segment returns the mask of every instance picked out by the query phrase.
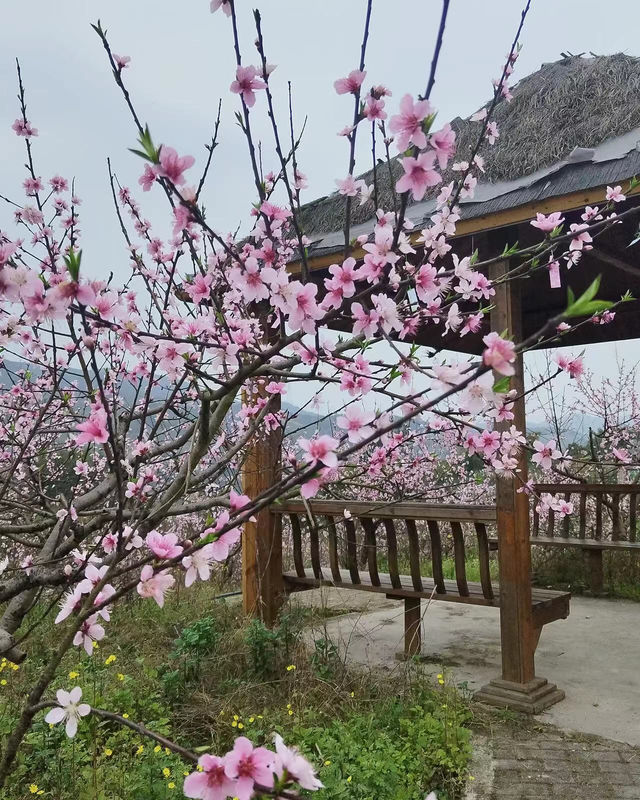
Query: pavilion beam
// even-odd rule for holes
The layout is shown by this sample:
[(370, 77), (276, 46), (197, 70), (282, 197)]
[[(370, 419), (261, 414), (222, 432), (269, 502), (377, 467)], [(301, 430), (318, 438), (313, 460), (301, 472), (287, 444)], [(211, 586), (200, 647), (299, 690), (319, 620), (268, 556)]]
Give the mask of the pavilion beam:
[[(484, 702), (529, 713), (538, 713), (564, 697), (564, 692), (535, 675), (534, 655), (541, 629), (534, 627), (532, 610), (531, 562), (528, 495), (517, 490), (527, 481), (527, 454), (522, 450), (519, 457), (517, 477), (496, 477), (496, 514), (499, 551), (500, 613), (502, 676), (483, 687), (476, 697)], [(491, 329), (500, 333), (505, 332), (516, 341), (522, 341), (522, 315), (520, 297), (520, 281), (504, 279), (508, 272), (508, 261), (493, 264), (490, 275), (495, 284), (494, 306), (491, 312)], [(525, 434), (526, 429), (523, 361), (521, 354), (515, 363), (515, 374), (511, 379), (511, 388), (516, 390), (517, 396), (513, 406), (514, 419), (501, 425), (508, 428), (512, 423)]]
[[(284, 595), (282, 557), (282, 521), (280, 515), (273, 515), (267, 507), (255, 514), (255, 521), (247, 521), (244, 526), (242, 542), (242, 592), (244, 613), (259, 618), (268, 626), (274, 626)], [(253, 499), (272, 486), (280, 479), (281, 430), (277, 429), (269, 432), (262, 431), (251, 440), (242, 471), (243, 492)], [(280, 399), (278, 395), (270, 399), (274, 412), (280, 409)], [(266, 396), (264, 387), (260, 386), (257, 391), (259, 396)]]

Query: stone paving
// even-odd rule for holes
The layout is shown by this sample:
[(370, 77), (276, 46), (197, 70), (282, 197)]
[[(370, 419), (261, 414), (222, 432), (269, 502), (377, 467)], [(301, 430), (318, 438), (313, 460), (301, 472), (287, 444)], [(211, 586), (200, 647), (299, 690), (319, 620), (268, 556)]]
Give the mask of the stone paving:
[(466, 800), (525, 800), (547, 798), (554, 800), (640, 800), (640, 748), (601, 738), (564, 733), (553, 727), (530, 725), (523, 719), (505, 726), (495, 726), (490, 735), (475, 735), (472, 771), (475, 780), (470, 781)]

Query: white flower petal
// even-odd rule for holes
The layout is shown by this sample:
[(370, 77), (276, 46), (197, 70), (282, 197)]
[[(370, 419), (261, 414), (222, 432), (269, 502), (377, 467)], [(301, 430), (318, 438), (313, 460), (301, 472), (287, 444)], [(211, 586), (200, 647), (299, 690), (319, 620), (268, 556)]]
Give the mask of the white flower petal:
[(52, 724), (56, 724), (61, 722), (65, 718), (66, 714), (64, 709), (60, 707), (55, 707), (48, 712), (45, 718), (45, 722)]

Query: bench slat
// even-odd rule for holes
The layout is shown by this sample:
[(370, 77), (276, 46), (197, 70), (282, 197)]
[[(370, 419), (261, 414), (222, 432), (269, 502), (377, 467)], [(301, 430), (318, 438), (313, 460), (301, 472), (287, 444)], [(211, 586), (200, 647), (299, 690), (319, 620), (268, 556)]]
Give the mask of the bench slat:
[(369, 518), (363, 518), (359, 520), (363, 527), (365, 534), (365, 544), (369, 574), (372, 585), (376, 586), (380, 586), (380, 580), (378, 575), (377, 552), (375, 530), (376, 526), (373, 520)]
[(469, 591), (466, 575), (464, 536), (461, 524), (455, 521), (450, 522), (454, 543), (454, 558), (457, 587), (460, 595), (464, 597), (469, 595)]
[(405, 522), (407, 530), (409, 546), (410, 569), (413, 587), (416, 592), (423, 592), (423, 587), (421, 577), (420, 552), (419, 547), (419, 540), (415, 520), (406, 518)]
[(302, 541), (300, 520), (298, 514), (290, 514), (290, 519), (292, 531), (293, 545), (293, 552), (295, 569), (298, 577), (305, 577), (305, 572), (302, 551)]
[[(403, 599), (409, 597), (432, 599), (471, 604), (498, 607), (500, 603), (499, 586), (494, 587), (496, 595), (490, 599), (485, 597), (480, 583), (468, 582), (469, 596), (458, 595), (456, 582), (452, 581), (445, 581), (445, 594), (437, 593), (433, 578), (423, 578), (423, 589), (419, 593), (414, 589), (411, 576), (401, 575), (400, 579), (402, 588), (398, 589), (392, 586), (390, 575), (386, 573), (379, 573), (380, 586), (372, 585), (368, 576), (363, 574), (358, 585), (352, 585), (349, 570), (341, 570), (341, 581), (320, 580), (310, 576), (302, 578), (297, 576), (294, 572), (287, 572), (283, 576), (288, 587), (293, 590), (304, 588), (315, 588), (322, 585), (333, 586), (338, 588), (351, 589), (384, 593), (391, 598)], [(532, 606), (534, 613), (545, 616), (545, 623), (561, 617), (552, 615), (552, 610), (557, 607), (564, 617), (568, 611), (569, 592), (565, 592), (532, 588)]]
[(358, 569), (357, 554), (357, 547), (356, 528), (353, 519), (345, 519), (346, 532), (347, 558), (347, 565), (351, 578), (351, 582), (356, 585), (360, 583), (360, 577)]
[(321, 578), (323, 577), (320, 564), (320, 551), (318, 530), (317, 523), (317, 518), (310, 519), (307, 520), (309, 526), (310, 536), (310, 550), (312, 567), (313, 573), (316, 578)]
[(446, 590), (445, 588), (442, 559), (442, 545), (438, 522), (435, 520), (430, 520), (427, 522), (431, 545), (431, 554), (434, 582), (435, 580), (436, 591), (441, 594), (444, 594)]
[(401, 583), (399, 575), (398, 561), (397, 540), (394, 522), (392, 519), (384, 519), (384, 525), (386, 533), (388, 561), (390, 578), (393, 588), (401, 588)]
[(489, 546), (487, 533), (485, 523), (475, 523), (476, 535), (477, 535), (480, 575), (483, 594), (487, 599), (493, 599), (494, 595), (491, 580), (490, 569)]
[(331, 574), (334, 580), (340, 580), (340, 571), (338, 551), (336, 526), (333, 517), (327, 516), (326, 519), (328, 530), (328, 545)]

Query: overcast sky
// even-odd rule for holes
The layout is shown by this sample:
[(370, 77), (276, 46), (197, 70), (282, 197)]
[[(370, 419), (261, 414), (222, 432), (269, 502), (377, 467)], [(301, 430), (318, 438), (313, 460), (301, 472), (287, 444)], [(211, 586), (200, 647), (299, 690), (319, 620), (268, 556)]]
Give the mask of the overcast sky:
[[(83, 267), (104, 276), (110, 269), (123, 276), (126, 260), (107, 190), (105, 160), (109, 155), (122, 182), (135, 187), (142, 163), (126, 149), (135, 145), (136, 132), (112, 78), (103, 49), (89, 24), (100, 18), (116, 53), (132, 57), (125, 75), (140, 116), (149, 125), (156, 142), (169, 144), (203, 163), (219, 97), (223, 99), (223, 124), (205, 201), (209, 220), (220, 232), (232, 229), (245, 220), (253, 196), (243, 140), (233, 118), (238, 99), (228, 91), (235, 69), (229, 21), (221, 12), (210, 14), (208, 0), (19, 0), (3, 0), (0, 34), (0, 146), (2, 150), (0, 192), (20, 198), (22, 143), (9, 128), (16, 116), (14, 57), (20, 58), (28, 94), (29, 117), (41, 133), (35, 141), (38, 173), (47, 178), (57, 172), (77, 179), (77, 193), (82, 197)], [(358, 65), (365, 0), (236, 0), (245, 63), (256, 63), (251, 8), (261, 8), (268, 60), (278, 66), (272, 80), (281, 121), (286, 126), (286, 83), (292, 80), (296, 122), (309, 118), (298, 161), (309, 179), (308, 200), (334, 191), (334, 179), (347, 173), (346, 141), (335, 133), (350, 122), (351, 102), (333, 92), (333, 81)], [(438, 122), (473, 113), (491, 94), (491, 79), (498, 76), (518, 23), (522, 4), (517, 0), (453, 0), (432, 102), (439, 109)], [(522, 77), (563, 52), (607, 54), (622, 51), (636, 56), (640, 5), (638, 0), (533, 0), (522, 41), (524, 46), (514, 78)], [(368, 82), (383, 83), (395, 92), (388, 104), (392, 109), (405, 91), (417, 94), (424, 89), (440, 12), (440, 0), (374, 0), (367, 64)], [(592, 361), (603, 373), (611, 370), (615, 345), (592, 347)], [(147, 215), (160, 223), (167, 215), (153, 191), (143, 197)], [(265, 140), (265, 170), (277, 166), (268, 149), (269, 130), (258, 123), (257, 135)], [(631, 359), (638, 343), (618, 345), (615, 352)], [(261, 120), (264, 97), (259, 98), (254, 117)], [(5, 212), (0, 217), (0, 227), (7, 228)]]

